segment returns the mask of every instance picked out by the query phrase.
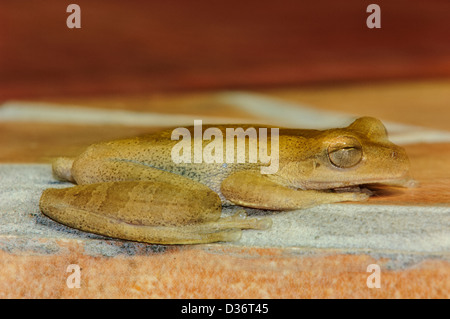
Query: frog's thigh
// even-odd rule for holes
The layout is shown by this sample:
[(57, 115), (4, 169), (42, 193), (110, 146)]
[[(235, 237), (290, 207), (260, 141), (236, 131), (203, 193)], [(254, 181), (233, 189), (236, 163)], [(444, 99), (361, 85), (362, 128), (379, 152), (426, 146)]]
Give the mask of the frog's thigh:
[(358, 201), (367, 199), (368, 195), (357, 193), (337, 193), (309, 190), (296, 190), (283, 186), (272, 181), (266, 176), (253, 172), (241, 171), (231, 175), (224, 180), (221, 185), (221, 192), (228, 200), (236, 204), (243, 206), (262, 209), (279, 210), (289, 210), (309, 207), (321, 204), (345, 201)]
[(129, 240), (160, 244), (187, 244), (237, 240), (240, 236), (242, 228), (255, 228), (262, 229), (268, 226), (267, 220), (247, 219), (242, 215), (225, 218), (220, 218), (221, 210), (221, 203), (218, 195), (202, 185), (196, 190), (181, 188), (179, 186), (162, 182), (142, 181), (131, 181), (129, 182), (114, 182), (83, 185), (62, 189), (49, 189), (44, 191), (40, 201), (40, 208), (43, 213), (58, 222), (77, 229), (111, 237)]
[(143, 180), (157, 181), (180, 184), (185, 183), (190, 184), (191, 179), (156, 168), (137, 162), (115, 159), (102, 158), (98, 159), (86, 158), (82, 157), (82, 158), (75, 160), (71, 170), (73, 178), (78, 185), (97, 183), (101, 182)]

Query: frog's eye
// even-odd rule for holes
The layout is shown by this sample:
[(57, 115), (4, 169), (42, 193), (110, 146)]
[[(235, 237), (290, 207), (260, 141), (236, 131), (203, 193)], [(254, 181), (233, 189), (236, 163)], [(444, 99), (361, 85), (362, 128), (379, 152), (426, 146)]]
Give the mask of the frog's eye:
[(356, 165), (362, 160), (363, 154), (361, 145), (357, 139), (352, 137), (345, 136), (338, 138), (329, 145), (327, 150), (330, 161), (333, 165), (339, 168), (348, 168), (352, 167)]

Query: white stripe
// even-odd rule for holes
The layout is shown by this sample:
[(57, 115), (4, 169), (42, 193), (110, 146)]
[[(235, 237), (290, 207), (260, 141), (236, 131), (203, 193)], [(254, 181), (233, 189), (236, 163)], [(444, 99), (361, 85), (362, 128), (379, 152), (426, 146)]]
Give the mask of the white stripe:
[[(257, 94), (242, 92), (226, 92), (218, 95), (218, 99), (225, 103), (231, 104), (253, 115), (272, 119), (272, 125), (277, 125), (298, 128), (325, 129), (346, 126), (358, 117), (350, 114), (319, 110), (312, 107), (296, 103), (289, 102), (279, 99)], [(393, 122), (383, 121), (389, 133), (389, 137), (391, 141), (398, 144), (427, 143), (450, 142), (450, 132), (441, 130), (437, 130), (411, 125), (401, 124)]]
[[(89, 108), (76, 106), (60, 106), (49, 103), (11, 101), (3, 104), (0, 108), (0, 122), (33, 122), (79, 124), (88, 125), (114, 125), (137, 126), (188, 126), (193, 125), (193, 120), (200, 119), (206, 124), (212, 124), (249, 123), (249, 119), (226, 117), (221, 117), (163, 114), (159, 113), (137, 112), (122, 110), (113, 110)], [(357, 116), (350, 114), (319, 110), (309, 106), (284, 101), (279, 99), (257, 94), (241, 92), (227, 92), (216, 94), (217, 100), (235, 106), (257, 118), (255, 123), (296, 128), (324, 129), (348, 126)], [(450, 142), (450, 132), (442, 130), (436, 130), (423, 127), (384, 121), (389, 133), (390, 140), (398, 144), (429, 143)]]
[(23, 102), (14, 102), (5, 102), (0, 108), (0, 122), (33, 122), (56, 123), (94, 125), (114, 125), (137, 126), (192, 126), (195, 119), (202, 119), (204, 123), (214, 124), (225, 123), (247, 123), (248, 119), (221, 117), (182, 115), (163, 114), (159, 113), (137, 112), (122, 110), (114, 110), (100, 109), (72, 106), (60, 106), (47, 103)]

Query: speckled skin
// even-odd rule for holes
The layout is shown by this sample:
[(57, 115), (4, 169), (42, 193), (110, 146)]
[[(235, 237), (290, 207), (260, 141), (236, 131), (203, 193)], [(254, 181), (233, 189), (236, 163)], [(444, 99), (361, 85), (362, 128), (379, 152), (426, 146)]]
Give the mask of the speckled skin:
[[(250, 228), (263, 229), (270, 226), (270, 219), (245, 218), (242, 213), (230, 218), (220, 218), (221, 204), (231, 204), (273, 210), (290, 210), (326, 203), (363, 200), (368, 198), (367, 194), (359, 192), (330, 192), (330, 189), (377, 183), (407, 185), (411, 181), (408, 175), (409, 163), (405, 151), (388, 140), (386, 130), (381, 122), (373, 118), (364, 117), (357, 120), (348, 127), (321, 131), (313, 130), (279, 129), (279, 169), (275, 174), (265, 175), (260, 173), (261, 163), (184, 163), (176, 164), (172, 161), (171, 152), (178, 140), (171, 140), (172, 129), (145, 136), (101, 143), (92, 145), (76, 159), (59, 159), (54, 165), (54, 173), (58, 178), (76, 182), (79, 186), (67, 189), (51, 189), (44, 191), (39, 205), (43, 213), (64, 224), (87, 231), (119, 238), (153, 243), (174, 244), (199, 243), (239, 239), (240, 229)], [(226, 125), (218, 127), (226, 138), (225, 128), (252, 127), (258, 129), (263, 126), (253, 125)], [(190, 128), (191, 136), (194, 137), (194, 129)], [(211, 141), (203, 141), (204, 147)], [(336, 149), (344, 153), (332, 153)], [(268, 139), (270, 151), (270, 133)], [(203, 126), (204, 131), (210, 126)]]

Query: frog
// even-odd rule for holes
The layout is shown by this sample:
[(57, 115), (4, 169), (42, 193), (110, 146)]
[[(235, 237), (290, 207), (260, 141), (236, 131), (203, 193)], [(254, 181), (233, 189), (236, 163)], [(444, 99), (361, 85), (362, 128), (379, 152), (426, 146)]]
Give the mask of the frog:
[[(268, 164), (263, 161), (238, 163), (202, 162), (174, 163), (172, 153), (177, 140), (172, 138), (173, 130), (168, 129), (135, 137), (125, 138), (93, 144), (75, 158), (62, 157), (55, 160), (52, 167), (55, 178), (76, 184), (66, 188), (50, 188), (43, 191), (39, 203), (40, 211), (50, 218), (67, 226), (87, 232), (118, 239), (155, 244), (175, 245), (200, 244), (240, 240), (243, 230), (268, 230), (273, 222), (269, 215), (249, 216), (245, 210), (262, 210), (266, 212), (293, 211), (323, 204), (365, 201), (372, 195), (366, 186), (381, 184), (391, 186), (409, 187), (415, 183), (410, 174), (410, 164), (405, 150), (389, 140), (387, 130), (381, 121), (372, 117), (359, 117), (346, 127), (321, 130), (309, 129), (279, 128), (277, 140), (278, 154), (278, 170), (271, 174), (261, 174), (261, 167)], [(215, 126), (224, 133), (227, 128), (268, 128), (269, 126), (247, 124), (243, 125), (232, 124)], [(234, 214), (223, 214), (222, 209), (229, 206), (237, 209)], [(267, 140), (268, 145), (274, 142), (270, 136)], [(202, 128), (203, 132), (212, 126), (207, 125)], [(189, 132), (194, 132), (195, 127), (188, 127)], [(204, 139), (203, 146), (209, 142)]]

